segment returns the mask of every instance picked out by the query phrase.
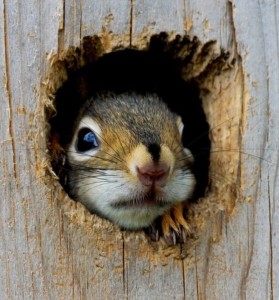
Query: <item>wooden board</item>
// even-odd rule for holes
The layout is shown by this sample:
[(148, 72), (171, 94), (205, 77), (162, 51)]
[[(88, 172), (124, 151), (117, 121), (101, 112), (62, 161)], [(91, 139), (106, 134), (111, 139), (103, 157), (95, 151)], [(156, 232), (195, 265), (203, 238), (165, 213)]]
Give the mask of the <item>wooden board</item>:
[[(44, 1), (0, 1), (0, 100), (1, 104), (0, 117), (0, 193), (1, 197), (0, 218), (0, 299), (236, 299), (277, 299), (279, 295), (279, 199), (278, 162), (279, 129), (278, 72), (278, 8), (273, 2), (239, 1), (194, 1), (190, 0), (171, 2), (141, 0), (137, 1)], [(235, 199), (238, 203), (230, 216), (220, 210), (207, 224), (201, 239), (201, 243), (192, 249), (191, 255), (182, 259), (183, 250), (180, 246), (169, 248), (160, 243), (150, 244), (143, 233), (134, 234), (120, 231), (109, 223), (89, 215), (83, 208), (63, 196), (59, 186), (46, 169), (47, 156), (45, 142), (44, 105), (47, 100), (44, 90), (44, 82), (49, 68), (51, 53), (61, 53), (70, 46), (79, 46), (83, 36), (99, 34), (105, 42), (106, 52), (118, 46), (125, 47), (131, 45), (144, 48), (151, 35), (161, 31), (183, 34), (196, 35), (204, 42), (213, 39), (240, 59), (237, 86), (242, 112), (239, 125), (239, 130), (242, 143), (237, 183), (245, 200)], [(208, 111), (214, 119), (214, 107), (209, 104)], [(235, 152), (240, 149), (230, 149)]]

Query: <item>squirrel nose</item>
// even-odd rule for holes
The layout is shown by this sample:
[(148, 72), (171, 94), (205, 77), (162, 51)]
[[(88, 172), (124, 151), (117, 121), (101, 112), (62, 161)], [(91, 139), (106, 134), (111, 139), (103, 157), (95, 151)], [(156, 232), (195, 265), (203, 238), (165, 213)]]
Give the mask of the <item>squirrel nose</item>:
[(137, 175), (142, 184), (146, 186), (150, 186), (153, 184), (157, 185), (161, 187), (165, 186), (170, 171), (170, 167), (168, 165), (162, 164), (158, 166), (153, 164), (150, 164), (142, 166), (136, 168), (137, 172)]

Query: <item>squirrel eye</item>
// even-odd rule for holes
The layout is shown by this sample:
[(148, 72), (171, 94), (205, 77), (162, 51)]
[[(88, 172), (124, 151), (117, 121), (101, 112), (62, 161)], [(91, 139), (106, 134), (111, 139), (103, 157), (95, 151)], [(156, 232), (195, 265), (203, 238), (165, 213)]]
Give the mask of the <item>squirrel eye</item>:
[(96, 148), (100, 145), (99, 144), (98, 140), (95, 134), (91, 129), (87, 128), (83, 128), (79, 130), (78, 137), (76, 145), (76, 150), (80, 152), (85, 152)]

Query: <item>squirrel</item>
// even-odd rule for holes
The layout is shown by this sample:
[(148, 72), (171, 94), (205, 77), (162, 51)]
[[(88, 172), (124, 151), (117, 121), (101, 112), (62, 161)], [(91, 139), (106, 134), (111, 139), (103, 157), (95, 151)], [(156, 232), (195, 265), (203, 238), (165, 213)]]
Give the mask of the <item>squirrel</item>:
[(95, 97), (88, 100), (83, 106), (75, 124), (72, 139), (65, 149), (66, 155), (65, 167), (67, 171), (67, 189), (70, 197), (80, 202), (92, 212), (119, 225), (121, 229), (136, 230), (149, 228), (149, 233), (153, 240), (159, 240), (159, 229), (155, 226), (156, 220), (160, 219), (160, 231), (167, 242), (176, 243), (177, 236), (185, 242), (190, 228), (184, 216), (184, 210), (195, 189), (196, 179), (192, 171), (194, 160), (192, 153), (182, 143), (183, 124), (180, 116), (172, 112), (157, 94), (138, 94), (134, 92), (128, 92), (117, 94), (108, 92), (99, 94)]

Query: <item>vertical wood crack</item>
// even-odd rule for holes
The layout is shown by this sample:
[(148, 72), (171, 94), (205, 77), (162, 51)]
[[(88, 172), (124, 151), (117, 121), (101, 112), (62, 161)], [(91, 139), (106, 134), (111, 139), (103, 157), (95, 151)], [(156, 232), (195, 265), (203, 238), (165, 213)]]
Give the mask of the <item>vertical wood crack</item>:
[(133, 21), (134, 5), (134, 0), (130, 0), (131, 7), (130, 10), (130, 47), (132, 47), (132, 43), (133, 29)]
[(268, 193), (269, 217), (269, 223), (270, 229), (269, 227), (270, 243), (270, 276), (271, 300), (273, 300), (274, 299), (273, 294), (274, 289), (273, 282), (273, 246), (272, 229), (272, 210), (271, 203), (270, 186), (270, 178), (268, 175)]
[(64, 37), (65, 21), (65, 0), (63, 2), (63, 12), (62, 19), (60, 19), (58, 33), (58, 53), (62, 53), (61, 52), (64, 48)]
[[(186, 287), (185, 276), (185, 272), (184, 261), (183, 259), (181, 260), (182, 264), (182, 277), (183, 283), (182, 281), (183, 285), (183, 299), (186, 299)], [(182, 246), (180, 246), (181, 250), (182, 253)]]
[(123, 287), (123, 293), (128, 300), (128, 295), (127, 291), (128, 287), (126, 287), (126, 283), (125, 268), (125, 244), (124, 233), (122, 233), (122, 259), (123, 263), (122, 267)]
[[(4, 36), (4, 40), (5, 62), (5, 83), (8, 100), (9, 118), (9, 127), (8, 129), (11, 140), (12, 149), (13, 171), (14, 178), (17, 179), (17, 170), (16, 164), (15, 149), (14, 135), (13, 120), (12, 98), (11, 91), (10, 77), (9, 58), (8, 49), (10, 49), (9, 46), (7, 27), (8, 27), (7, 23), (6, 0), (4, 0), (3, 3), (3, 13), (4, 21), (3, 19)], [(17, 185), (17, 180), (15, 181)]]
[(228, 19), (229, 21), (232, 34), (231, 43), (232, 43), (233, 53), (234, 57), (238, 57), (239, 56), (238, 49), (236, 34), (236, 30), (234, 22), (233, 7), (233, 5), (231, 1), (229, 1), (228, 4)]
[(79, 27), (80, 33), (79, 31), (80, 38), (80, 42), (82, 38), (82, 18), (83, 12), (82, 7), (82, 3), (83, 2), (79, 1), (80, 11), (80, 18), (79, 22), (80, 21)]
[(198, 268), (197, 264), (198, 264), (196, 252), (196, 247), (194, 252), (195, 254), (195, 267), (196, 283), (196, 293), (197, 299), (200, 299), (199, 294), (200, 294), (199, 289), (199, 283), (198, 272)]

